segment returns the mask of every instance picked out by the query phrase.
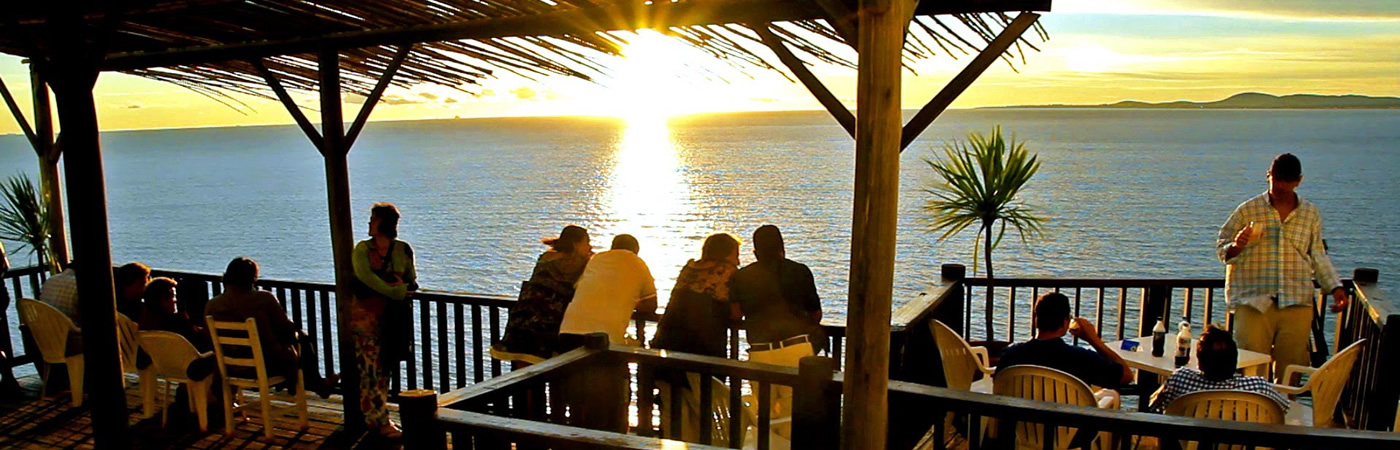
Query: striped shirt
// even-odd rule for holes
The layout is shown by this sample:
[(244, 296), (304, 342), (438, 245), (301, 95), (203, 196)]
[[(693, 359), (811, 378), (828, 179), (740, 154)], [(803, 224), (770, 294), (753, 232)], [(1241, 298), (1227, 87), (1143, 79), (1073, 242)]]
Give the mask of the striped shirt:
[(1199, 369), (1184, 367), (1175, 371), (1152, 397), (1151, 404), (1151, 409), (1156, 412), (1162, 412), (1171, 401), (1191, 393), (1204, 390), (1232, 390), (1253, 392), (1265, 395), (1280, 405), (1284, 411), (1288, 411), (1290, 404), (1289, 399), (1276, 390), (1265, 378), (1257, 376), (1241, 376), (1237, 375), (1221, 381), (1211, 381), (1205, 378), (1204, 374)]
[(81, 327), (76, 274), (73, 269), (69, 268), (61, 273), (52, 276), (42, 284), (39, 296), (39, 301), (51, 305), (70, 318)]
[[(1285, 221), (1281, 221), (1266, 192), (1250, 199), (1237, 207), (1219, 231), (1217, 242), (1218, 257), (1226, 264), (1226, 299), (1233, 307), (1242, 304), (1250, 305), (1263, 312), (1273, 308), (1272, 298), (1276, 297), (1278, 308), (1293, 305), (1312, 305), (1316, 293), (1313, 280), (1327, 292), (1341, 286), (1340, 278), (1322, 244), (1322, 218), (1316, 206), (1299, 196), (1297, 207)], [(1227, 259), (1227, 251), (1239, 231), (1248, 226), (1252, 222), (1264, 232), (1258, 239), (1251, 240), (1236, 257)]]

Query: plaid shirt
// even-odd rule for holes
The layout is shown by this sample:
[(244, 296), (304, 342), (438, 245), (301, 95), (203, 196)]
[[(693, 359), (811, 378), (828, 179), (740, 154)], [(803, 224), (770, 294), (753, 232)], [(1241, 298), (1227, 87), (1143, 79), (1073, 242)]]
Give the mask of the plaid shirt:
[[(1231, 305), (1248, 304), (1264, 312), (1273, 307), (1272, 297), (1277, 297), (1279, 308), (1291, 305), (1311, 305), (1316, 294), (1313, 279), (1328, 292), (1343, 285), (1322, 244), (1322, 218), (1316, 206), (1299, 196), (1297, 209), (1291, 213), (1286, 221), (1281, 221), (1266, 192), (1250, 199), (1237, 207), (1219, 231), (1217, 246), (1218, 257), (1226, 264), (1226, 299)], [(1251, 241), (1236, 257), (1226, 260), (1226, 253), (1238, 232), (1249, 225), (1251, 221), (1264, 230), (1259, 238)]]
[(72, 319), (77, 325), (81, 327), (77, 283), (75, 272), (71, 268), (52, 276), (41, 285), (39, 300), (54, 307)]
[(1187, 394), (1204, 390), (1234, 390), (1252, 392), (1263, 394), (1276, 402), (1287, 412), (1290, 405), (1288, 398), (1276, 390), (1265, 378), (1256, 376), (1235, 376), (1222, 381), (1211, 381), (1206, 379), (1202, 371), (1195, 368), (1183, 367), (1175, 371), (1152, 397), (1151, 403), (1153, 412), (1163, 412), (1170, 402)]

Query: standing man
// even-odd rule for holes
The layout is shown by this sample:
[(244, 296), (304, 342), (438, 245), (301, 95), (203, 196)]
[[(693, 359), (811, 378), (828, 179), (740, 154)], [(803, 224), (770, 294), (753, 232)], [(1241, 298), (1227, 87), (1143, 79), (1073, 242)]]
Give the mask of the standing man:
[(1316, 206), (1300, 197), (1295, 191), (1302, 181), (1301, 163), (1296, 156), (1286, 153), (1275, 157), (1266, 175), (1269, 190), (1240, 204), (1220, 228), (1217, 243), (1218, 256), (1226, 265), (1226, 302), (1236, 311), (1235, 332), (1240, 348), (1272, 355), (1278, 375), (1289, 365), (1308, 365), (1309, 327), (1313, 318), (1314, 281), (1334, 298), (1333, 312), (1339, 312), (1347, 305), (1348, 297), (1322, 243), (1322, 218)]

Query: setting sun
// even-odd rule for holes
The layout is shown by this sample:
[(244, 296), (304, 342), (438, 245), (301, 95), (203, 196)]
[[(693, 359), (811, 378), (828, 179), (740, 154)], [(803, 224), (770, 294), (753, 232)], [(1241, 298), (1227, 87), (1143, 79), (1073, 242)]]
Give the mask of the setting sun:
[(624, 52), (624, 60), (617, 65), (612, 80), (605, 82), (616, 102), (609, 105), (611, 115), (635, 122), (644, 119), (652, 120), (663, 119), (684, 112), (684, 106), (690, 104), (691, 99), (681, 80), (687, 65), (684, 59), (685, 52), (694, 50), (653, 30), (641, 30), (634, 36), (630, 36)]

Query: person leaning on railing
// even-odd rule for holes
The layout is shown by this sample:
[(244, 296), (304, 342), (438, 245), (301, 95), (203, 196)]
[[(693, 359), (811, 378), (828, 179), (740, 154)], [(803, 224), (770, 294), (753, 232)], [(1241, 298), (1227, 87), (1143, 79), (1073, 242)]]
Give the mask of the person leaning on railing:
[(1193, 392), (1204, 390), (1237, 390), (1261, 393), (1278, 403), (1286, 412), (1290, 404), (1289, 400), (1274, 388), (1267, 379), (1257, 376), (1243, 376), (1236, 373), (1238, 361), (1238, 348), (1230, 332), (1211, 323), (1206, 328), (1197, 342), (1196, 347), (1199, 368), (1183, 367), (1176, 370), (1153, 395), (1151, 401), (1151, 411), (1162, 412), (1171, 401)]
[[(998, 363), (997, 372), (1016, 365), (1034, 365), (1052, 368), (1068, 373), (1090, 385), (1102, 388), (1093, 392), (1096, 398), (1119, 395), (1114, 390), (1133, 381), (1133, 374), (1127, 363), (1114, 351), (1104, 344), (1092, 322), (1082, 317), (1072, 317), (1068, 297), (1059, 293), (1048, 293), (1037, 299), (1034, 309), (1035, 327), (1039, 333), (1029, 341), (1012, 345), (1005, 350)], [(1062, 339), (1066, 334), (1071, 334), (1091, 345), (1093, 351), (1069, 344)], [(1076, 327), (1071, 328), (1071, 322), (1075, 323)]]
[(558, 353), (563, 353), (583, 345), (582, 336), (596, 332), (607, 333), (612, 344), (627, 344), (626, 331), (634, 311), (647, 314), (655, 313), (657, 305), (657, 293), (654, 279), (647, 264), (639, 257), (640, 245), (636, 238), (628, 234), (620, 234), (614, 237), (610, 250), (597, 254), (590, 259), (578, 281), (572, 300), (567, 307), (561, 323)]
[(526, 360), (535, 362), (552, 357), (556, 349), (559, 330), (567, 307), (575, 292), (575, 285), (593, 254), (589, 234), (584, 228), (574, 225), (564, 226), (558, 237), (542, 239), (541, 243), (551, 247), (539, 256), (529, 281), (522, 284), (518, 300), (512, 307), (502, 338), (493, 344), (492, 351), (515, 360), (516, 368), (521, 368)]
[(412, 248), (408, 243), (397, 239), (400, 213), (392, 203), (382, 202), (372, 205), (368, 231), (370, 238), (358, 242), (353, 251), (352, 259), (356, 277), (354, 301), (351, 310), (351, 329), (360, 381), (360, 400), (368, 430), (385, 438), (398, 438), (401, 434), (397, 425), (390, 421), (387, 406), (389, 381), (399, 362), (412, 352), (411, 298), (418, 288)]
[(703, 243), (701, 259), (688, 261), (679, 273), (664, 315), (659, 321), (655, 337), (651, 343), (652, 348), (724, 358), (728, 340), (728, 329), (730, 322), (737, 319), (737, 309), (732, 307), (729, 283), (739, 264), (739, 239), (728, 233), (717, 233), (708, 237)]

